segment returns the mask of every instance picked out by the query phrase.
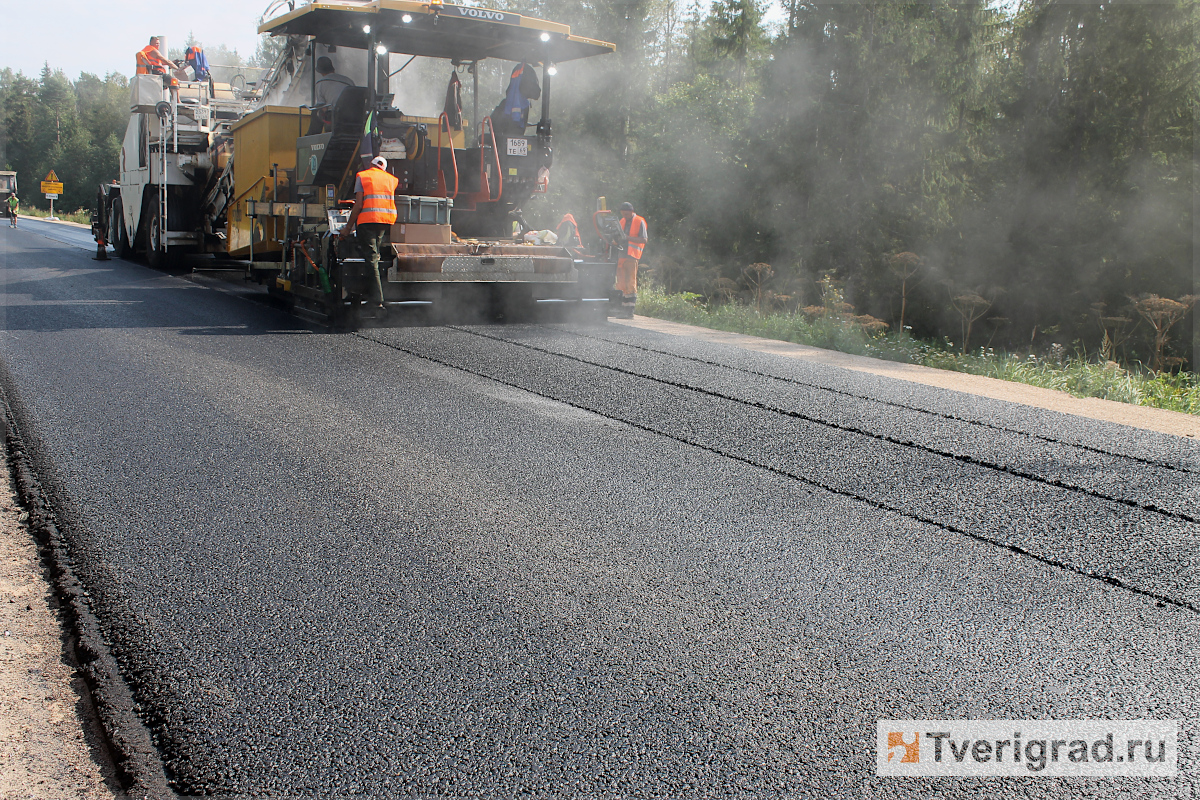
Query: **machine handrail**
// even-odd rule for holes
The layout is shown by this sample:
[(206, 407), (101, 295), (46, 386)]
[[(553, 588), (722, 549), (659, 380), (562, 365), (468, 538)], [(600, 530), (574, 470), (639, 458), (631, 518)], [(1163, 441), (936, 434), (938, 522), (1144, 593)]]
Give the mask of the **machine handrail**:
[[(460, 181), (454, 149), (453, 135), (450, 126), (448, 115), (444, 112), (439, 116), (438, 137), (437, 172), (439, 183), (439, 188), (444, 196), (454, 199), (458, 194)], [(453, 166), (455, 179), (455, 189), (453, 194), (447, 194), (444, 175), (441, 168), (442, 140), (443, 121), (445, 121), (445, 129), (450, 141), (451, 162)]]
[[(297, 4), (297, 0), (273, 0), (267, 7), (261, 16), (263, 21), (272, 19), (274, 14), (286, 6), (289, 12), (294, 10)], [(300, 4), (307, 5), (308, 3), (301, 0)]]
[(485, 175), (484, 150), (484, 128), (490, 133), (492, 148), (495, 161), (498, 186), (499, 188), (495, 197), (490, 196), (490, 182), (488, 186), (487, 202), (493, 202), (501, 198), (503, 190), (503, 178), (493, 124), (490, 116), (485, 116), (481, 124), (480, 147), (480, 172), (481, 178)]

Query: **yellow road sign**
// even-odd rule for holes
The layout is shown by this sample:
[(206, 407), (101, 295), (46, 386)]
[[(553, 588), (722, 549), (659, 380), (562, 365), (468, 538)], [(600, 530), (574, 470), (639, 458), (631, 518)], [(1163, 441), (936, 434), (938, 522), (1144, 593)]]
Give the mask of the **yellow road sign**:
[(56, 174), (53, 168), (43, 180), (46, 182), (56, 183), (60, 183), (60, 180)]
[(62, 194), (64, 186), (62, 182), (45, 180), (41, 182), (41, 191), (46, 194)]

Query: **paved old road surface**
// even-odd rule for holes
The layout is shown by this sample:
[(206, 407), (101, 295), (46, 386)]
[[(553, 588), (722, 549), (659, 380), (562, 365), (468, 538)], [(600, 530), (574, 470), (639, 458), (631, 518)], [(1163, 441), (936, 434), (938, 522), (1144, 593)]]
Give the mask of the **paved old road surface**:
[(235, 795), (513, 795), (666, 797), (1190, 796), (1196, 792), (1195, 721), (1184, 722), (1183, 773), (1176, 781), (875, 779), (874, 732), (878, 718), (1197, 718), (1199, 448), (1182, 439), (621, 327), (469, 327), (326, 334), (256, 302), (121, 261), (95, 262), (82, 247), (3, 229), (4, 306), (0, 356), (23, 430), (59, 495), (75, 563), (177, 790)]

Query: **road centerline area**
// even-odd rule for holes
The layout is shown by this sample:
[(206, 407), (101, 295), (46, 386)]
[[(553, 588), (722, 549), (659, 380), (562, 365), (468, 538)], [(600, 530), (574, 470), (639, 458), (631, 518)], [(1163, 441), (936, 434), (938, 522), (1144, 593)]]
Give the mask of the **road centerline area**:
[(1050, 478), (1028, 471), (978, 458), (966, 453), (955, 453), (922, 444), (914, 440), (872, 431), (855, 425), (839, 424), (805, 412), (780, 407), (723, 393), (719, 391), (598, 362), (475, 330), (451, 326), (446, 326), (453, 329), (580, 362), (673, 387), (704, 394), (717, 398), (747, 405), (765, 411), (814, 423), (886, 442), (965, 462), (970, 464), (1008, 473), (1024, 479), (1083, 493), (1098, 498), (1193, 523), (1198, 521), (1196, 515), (1161, 507), (1154, 503), (1116, 496), (1054, 478)]
[(1117, 452), (1074, 441), (1068, 443), (1036, 432), (997, 425), (982, 419), (959, 416), (935, 410), (853, 392), (825, 385), (802, 381), (783, 375), (756, 370), (743, 366), (734, 366), (729, 363), (695, 357), (631, 342), (624, 339), (599, 336), (593, 331), (574, 330), (560, 326), (549, 326), (549, 329), (586, 339), (615, 344), (635, 350), (665, 356), (669, 356), (696, 363), (791, 383), (855, 400), (863, 400), (903, 410), (916, 412), (943, 419), (992, 429), (1000, 432), (1027, 437), (1051, 444), (1068, 446), (1102, 455), (1127, 459), (1172, 471), (1200, 474), (1200, 469), (1126, 453)]
[[(653, 426), (641, 424), (622, 415), (606, 413), (591, 406), (572, 402), (555, 393), (542, 393), (523, 384), (503, 381), (487, 373), (472, 370), (452, 361), (444, 361), (420, 352), (385, 342), (379, 342), (408, 354), (434, 361), (445, 366), (466, 371), (473, 375), (499, 382), (618, 421), (644, 431), (669, 438), (675, 441), (727, 458), (861, 502), (882, 510), (900, 514), (921, 523), (932, 525), (952, 533), (964, 535), (990, 545), (1000, 547), (1058, 568), (1090, 578), (1194, 612), (1200, 611), (1200, 606), (1195, 601), (1171, 596), (1143, 588), (1115, 576), (1087, 569), (1037, 552), (1018, 545), (971, 531), (932, 517), (921, 515), (837, 486), (706, 444), (700, 441), (670, 433)], [(1166, 517), (1182, 517), (1185, 521), (1194, 522), (1189, 518), (1129, 502), (1124, 504), (1134, 508), (1151, 511)], [(474, 331), (451, 327), (450, 329), (532, 349), (501, 337), (494, 337)], [(672, 386), (705, 394), (713, 394), (694, 387), (652, 379)], [(1040, 481), (1059, 487), (1081, 492), (1105, 500), (1111, 499), (1094, 493), (1045, 481)], [(593, 365), (642, 378), (647, 376), (606, 365)], [(987, 465), (992, 468), (1022, 477), (1027, 476)], [(785, 413), (775, 409), (762, 409), (776, 413)], [(362, 336), (370, 341), (379, 341), (369, 336)], [(715, 395), (723, 399), (738, 400)], [(915, 448), (930, 452), (927, 448)], [(903, 442), (888, 442), (903, 445)]]

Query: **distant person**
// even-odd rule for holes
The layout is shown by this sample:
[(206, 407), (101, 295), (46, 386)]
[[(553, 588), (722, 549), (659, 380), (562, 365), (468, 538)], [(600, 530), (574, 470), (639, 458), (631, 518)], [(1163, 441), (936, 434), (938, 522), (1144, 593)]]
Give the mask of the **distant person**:
[(336, 72), (331, 59), (327, 56), (322, 56), (316, 62), (316, 73), (321, 76), (316, 83), (316, 108), (312, 111), (307, 136), (321, 133), (331, 124), (333, 108), (344, 89), (356, 85), (351, 78)]
[(17, 220), (19, 208), (19, 200), (16, 193), (11, 193), (5, 202), (5, 209), (6, 215), (10, 220), (10, 227), (17, 228)]
[(572, 213), (565, 213), (556, 228), (558, 239), (557, 244), (569, 250), (575, 256), (582, 255), (583, 249), (577, 223)]
[(179, 77), (178, 73), (180, 65), (166, 57), (160, 50), (161, 40), (159, 36), (152, 36), (149, 40), (149, 44), (135, 54), (136, 68), (136, 74), (141, 75), (146, 74), (162, 76), (164, 87), (171, 89), (173, 99), (178, 100)]
[(355, 186), (355, 202), (347, 223), (338, 236), (345, 238), (354, 232), (360, 252), (366, 260), (367, 268), (377, 292), (378, 308), (386, 309), (379, 266), (381, 251), (390, 228), (397, 218), (397, 213), (394, 196), (399, 182), (397, 178), (387, 172), (387, 160), (380, 155), (371, 160), (371, 167), (357, 174)]
[(513, 69), (505, 96), (491, 113), (492, 126), (496, 136), (517, 136), (524, 135), (528, 122), (532, 100), (541, 98), (541, 88), (534, 68), (523, 62)]
[[(153, 74), (174, 77), (180, 65), (166, 57), (160, 50), (161, 40), (159, 36), (151, 36), (148, 45), (135, 54), (136, 66), (136, 74)], [(176, 80), (172, 85), (178, 85)]]
[(187, 48), (184, 55), (184, 60), (187, 65), (192, 68), (194, 75), (196, 81), (208, 81), (210, 78), (210, 69), (202, 47), (201, 43), (197, 42)]
[(645, 219), (636, 214), (633, 205), (628, 202), (622, 202), (618, 208), (621, 229), (626, 238), (625, 247), (618, 260), (616, 287), (622, 294), (621, 308), (622, 316), (632, 317), (637, 298), (637, 271), (639, 262), (648, 239), (648, 230)]

